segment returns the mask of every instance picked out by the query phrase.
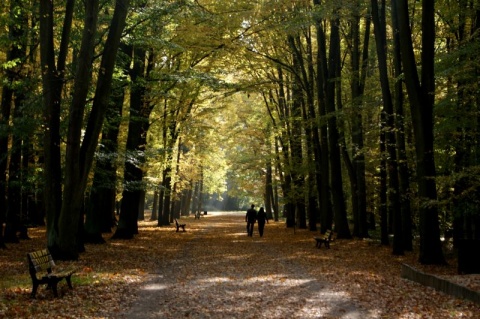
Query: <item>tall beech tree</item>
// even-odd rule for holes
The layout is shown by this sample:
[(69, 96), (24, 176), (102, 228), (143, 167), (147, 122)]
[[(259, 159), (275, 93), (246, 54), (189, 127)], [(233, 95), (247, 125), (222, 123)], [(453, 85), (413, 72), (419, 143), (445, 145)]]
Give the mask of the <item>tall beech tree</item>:
[[(28, 121), (25, 110), (25, 100), (28, 89), (26, 82), (27, 49), (29, 40), (27, 31), (29, 18), (29, 8), (19, 0), (12, 0), (9, 4), (9, 11), (7, 24), (8, 30), (8, 49), (6, 53), (5, 76), (1, 90), (0, 137), (0, 237), (0, 248), (5, 247), (4, 240), (8, 242), (18, 242), (17, 233), (20, 229), (22, 210), (21, 204), (26, 195), (23, 191), (27, 189), (23, 179), (27, 176), (26, 171), (27, 167), (23, 167), (22, 152), (28, 149), (21, 145), (29, 146), (27, 135), (31, 134), (27, 123), (21, 131), (22, 123)], [(4, 221), (6, 226), (3, 232), (3, 225)], [(24, 156), (28, 158), (28, 154), (25, 152)]]
[(340, 103), (337, 99), (336, 90), (339, 90), (340, 66), (340, 21), (338, 15), (338, 8), (333, 13), (333, 17), (330, 21), (330, 41), (328, 57), (328, 71), (327, 73), (328, 79), (325, 84), (325, 98), (328, 132), (331, 184), (332, 199), (334, 212), (335, 230), (341, 238), (350, 236), (350, 232), (348, 226), (346, 211), (345, 196), (343, 190), (343, 183), (340, 151), (338, 122), (336, 114), (336, 104)]
[(434, 56), (435, 33), (434, 0), (422, 0), (422, 18), (421, 29), (422, 33), (421, 70), (421, 77), (418, 73), (412, 40), (408, 4), (407, 0), (399, 0), (396, 7), (397, 11), (402, 62), (405, 75), (405, 81), (409, 99), (415, 139), (416, 171), (418, 193), (421, 203), (419, 209), (419, 218), (420, 244), (419, 261), (424, 264), (441, 264), (445, 263), (440, 241), (438, 210), (436, 204), (437, 197), (436, 180), (436, 170), (434, 158), (433, 113), (435, 90)]
[(398, 32), (398, 18), (396, 12), (396, 2), (393, 0), (391, 2), (391, 15), (393, 34), (393, 57), (394, 69), (393, 73), (394, 81), (394, 95), (393, 99), (395, 118), (396, 138), (398, 153), (399, 189), (399, 198), (400, 202), (402, 219), (403, 241), (404, 249), (412, 252), (413, 248), (412, 220), (411, 199), (410, 178), (411, 174), (409, 169), (409, 165), (407, 152), (406, 133), (404, 102), (403, 81), (401, 77), (403, 71), (401, 63), (400, 44)]
[[(363, 117), (362, 111), (364, 102), (364, 94), (367, 75), (370, 37), (371, 15), (369, 11), (366, 13), (363, 25), (364, 29), (363, 46), (361, 47), (360, 35), (361, 29), (360, 27), (362, 12), (360, 3), (357, 1), (352, 8), (351, 37), (351, 55), (350, 59), (352, 76), (351, 80), (351, 95), (353, 111), (351, 117), (351, 167), (350, 180), (352, 195), (353, 235), (360, 237), (366, 237), (368, 233), (367, 218), (367, 195), (365, 159)], [(350, 157), (348, 153), (344, 152), (343, 158)], [(348, 144), (344, 141), (344, 150)], [(346, 165), (347, 169), (350, 166)]]
[[(313, 49), (312, 44), (312, 35), (308, 28), (304, 28), (302, 33), (304, 36), (304, 41), (299, 37), (287, 36), (288, 43), (293, 53), (293, 75), (296, 81), (301, 82), (296, 85), (301, 91), (302, 95), (293, 98), (302, 102), (302, 125), (305, 132), (305, 141), (303, 144), (306, 149), (304, 153), (306, 154), (304, 162), (305, 170), (307, 173), (307, 181), (304, 185), (307, 201), (306, 205), (308, 214), (309, 229), (315, 232), (318, 213), (318, 200), (320, 192), (321, 179), (320, 146), (320, 139), (319, 132), (316, 125), (317, 116), (314, 104), (315, 97)], [(307, 223), (301, 219), (300, 222), (300, 227), (306, 227), (301, 223)], [(305, 45), (301, 44), (305, 41)]]
[(403, 235), (401, 210), (399, 196), (399, 185), (395, 127), (395, 117), (387, 67), (386, 19), (385, 0), (382, 0), (380, 7), (377, 0), (372, 0), (372, 19), (374, 24), (379, 73), (382, 92), (383, 108), (385, 123), (386, 148), (387, 154), (386, 165), (388, 174), (389, 200), (388, 208), (393, 220), (394, 230), (393, 253), (397, 255), (403, 255), (404, 251), (403, 244)]
[(133, 65), (130, 71), (130, 75), (132, 86), (130, 94), (130, 113), (126, 149), (126, 155), (124, 172), (122, 198), (120, 212), (120, 218), (113, 238), (131, 239), (138, 232), (137, 219), (139, 215), (139, 208), (143, 209), (142, 201), (145, 188), (143, 177), (143, 168), (145, 164), (145, 156), (147, 132), (150, 125), (149, 117), (154, 105), (147, 98), (147, 80), (153, 68), (154, 58), (154, 54), (151, 50), (149, 56), (146, 49), (142, 47), (133, 47)]
[[(478, 93), (478, 80), (479, 68), (477, 56), (472, 52), (478, 52), (480, 23), (480, 10), (478, 1), (459, 1), (455, 3), (439, 3), (439, 11), (446, 13), (440, 16), (440, 21), (450, 27), (439, 32), (446, 38), (446, 49), (448, 53), (444, 55), (440, 64), (441, 74), (445, 76), (445, 80), (440, 83), (449, 93), (447, 100), (452, 101), (448, 105), (448, 114), (455, 114), (442, 124), (443, 140), (448, 142), (454, 150), (453, 163), (448, 166), (448, 172), (444, 173), (452, 175), (453, 198), (452, 209), (447, 219), (453, 223), (453, 238), (455, 247), (461, 248), (460, 244), (466, 240), (476, 239), (480, 238), (480, 215), (477, 210), (479, 194), (476, 187), (471, 186), (478, 184), (478, 155), (480, 151), (478, 141), (480, 129), (480, 123), (477, 114), (480, 101)], [(454, 68), (448, 67), (453, 63), (457, 66)], [(452, 165), (454, 174), (450, 174)], [(456, 133), (451, 134), (452, 128)], [(445, 158), (446, 163), (450, 162)]]
[[(57, 61), (55, 61), (56, 53), (54, 42), (54, 25), (53, 20), (55, 13), (53, 1), (43, 0), (40, 3), (40, 21), (41, 59), (43, 86), (45, 129), (45, 202), (47, 210), (48, 246), (56, 259), (77, 259), (82, 247), (79, 236), (87, 178), (92, 164), (109, 99), (116, 54), (129, 7), (129, 0), (117, 0), (104, 47), (90, 113), (85, 115), (87, 95), (92, 86), (91, 75), (99, 9), (99, 1), (93, 0), (85, 3), (85, 12), (84, 27), (69, 112), (64, 178), (62, 183), (60, 140), (60, 117), (61, 95), (65, 73), (65, 69), (75, 2), (73, 0), (67, 1), (65, 8), (65, 17)], [(84, 128), (84, 118), (88, 119)]]
[[(333, 211), (332, 202), (330, 194), (330, 166), (329, 157), (328, 130), (325, 119), (327, 114), (326, 105), (326, 81), (328, 80), (327, 45), (324, 18), (320, 13), (321, 0), (314, 0), (314, 24), (316, 32), (317, 48), (317, 52), (316, 57), (317, 61), (316, 70), (316, 84), (318, 112), (319, 116), (322, 120), (318, 121), (320, 134), (321, 170), (320, 199), (320, 215), (321, 227), (320, 231), (323, 233), (328, 229), (330, 229), (333, 221)], [(349, 229), (340, 229), (340, 236), (350, 237), (350, 233)], [(319, 10), (318, 14), (315, 10)]]
[(117, 191), (117, 177), (119, 142), (119, 134), (126, 92), (128, 68), (131, 62), (131, 55), (132, 47), (121, 43), (117, 57), (117, 67), (121, 72), (114, 80), (112, 86), (112, 92), (110, 100), (110, 105), (107, 111), (100, 144), (96, 155), (96, 159), (92, 184), (89, 194), (88, 202), (85, 213), (84, 241), (91, 243), (105, 243), (101, 233), (111, 232), (116, 223)]
[[(40, 1), (40, 54), (42, 71), (44, 115), (45, 126), (44, 137), (44, 178), (45, 182), (44, 191), (45, 201), (44, 203), (45, 209), (48, 213), (46, 217), (47, 231), (47, 245), (52, 249), (56, 244), (56, 240), (58, 236), (58, 219), (61, 211), (62, 199), (62, 181), (60, 141), (60, 111), (63, 86), (69, 39), (75, 2), (73, 1), (67, 1), (65, 8), (65, 18), (63, 22), (61, 44), (58, 50), (58, 57), (55, 61), (55, 53), (53, 28), (54, 24), (54, 7), (51, 1)], [(75, 258), (77, 253), (77, 247), (72, 248)], [(59, 251), (58, 247), (55, 251)]]

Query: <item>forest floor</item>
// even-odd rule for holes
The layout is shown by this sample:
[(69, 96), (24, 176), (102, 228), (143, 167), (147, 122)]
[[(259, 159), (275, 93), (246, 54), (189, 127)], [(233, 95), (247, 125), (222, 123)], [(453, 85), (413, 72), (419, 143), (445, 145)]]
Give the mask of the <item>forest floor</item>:
[(122, 319), (155, 318), (326, 318), (362, 319), (367, 318), (480, 318), (480, 305), (453, 297), (401, 278), (401, 265), (405, 263), (424, 272), (456, 282), (480, 292), (480, 275), (457, 275), (456, 262), (449, 253), (449, 266), (423, 266), (417, 263), (418, 255), (409, 252), (404, 256), (392, 256), (390, 247), (385, 247), (372, 240), (335, 240), (329, 249), (315, 247), (314, 233), (307, 230), (286, 228), (284, 222), (271, 222), (266, 225), (264, 236), (260, 238), (256, 229), (253, 237), (247, 237), (243, 213), (209, 213), (198, 219), (183, 216), (180, 221), (187, 224), (185, 232), (176, 232), (174, 226), (156, 227), (156, 221), (139, 221), (139, 234), (132, 240), (111, 240), (109, 235), (105, 236), (107, 243), (103, 245), (86, 245), (86, 250), (76, 262), (57, 262), (59, 266), (76, 266), (79, 270), (72, 278), (74, 288), (70, 291), (64, 282), (59, 283), (60, 298), (54, 298), (51, 291), (40, 288), (35, 299), (30, 299), (31, 285), (26, 258), (27, 252), (45, 248), (45, 228), (28, 229), (31, 240), (23, 240), (17, 244), (8, 244), (8, 250), (0, 250), (0, 318), (109, 318)]

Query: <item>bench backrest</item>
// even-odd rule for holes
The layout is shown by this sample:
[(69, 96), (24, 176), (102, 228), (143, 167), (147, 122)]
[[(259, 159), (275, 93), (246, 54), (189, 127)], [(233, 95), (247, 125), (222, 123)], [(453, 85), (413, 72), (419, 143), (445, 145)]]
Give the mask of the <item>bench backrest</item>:
[(328, 231), (327, 229), (324, 235), (324, 237), (326, 240), (330, 240), (332, 236), (332, 231), (328, 229)]
[(53, 259), (48, 249), (44, 249), (26, 254), (29, 262), (29, 270), (32, 277), (36, 275), (37, 272), (46, 271), (50, 274), (55, 265)]

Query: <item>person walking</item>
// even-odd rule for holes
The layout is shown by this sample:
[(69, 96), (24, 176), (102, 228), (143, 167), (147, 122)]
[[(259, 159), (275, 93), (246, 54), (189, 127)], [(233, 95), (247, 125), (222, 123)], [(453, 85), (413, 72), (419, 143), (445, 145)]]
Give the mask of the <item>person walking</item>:
[(247, 223), (247, 232), (248, 236), (252, 237), (253, 236), (253, 232), (254, 226), (257, 216), (257, 212), (254, 207), (256, 206), (253, 204), (252, 204), (250, 209), (248, 209), (246, 215), (245, 220)]
[(257, 214), (258, 230), (261, 238), (263, 236), (265, 224), (266, 223), (268, 223), (268, 219), (265, 211), (263, 207), (261, 207), (258, 212)]

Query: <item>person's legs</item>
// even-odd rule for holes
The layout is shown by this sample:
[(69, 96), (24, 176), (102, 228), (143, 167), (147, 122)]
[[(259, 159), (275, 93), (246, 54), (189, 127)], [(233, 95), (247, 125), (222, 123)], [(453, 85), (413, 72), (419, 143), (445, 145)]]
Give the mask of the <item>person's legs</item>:
[(252, 236), (253, 234), (253, 230), (254, 224), (250, 222), (247, 223), (247, 228), (248, 236)]

